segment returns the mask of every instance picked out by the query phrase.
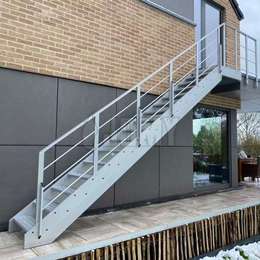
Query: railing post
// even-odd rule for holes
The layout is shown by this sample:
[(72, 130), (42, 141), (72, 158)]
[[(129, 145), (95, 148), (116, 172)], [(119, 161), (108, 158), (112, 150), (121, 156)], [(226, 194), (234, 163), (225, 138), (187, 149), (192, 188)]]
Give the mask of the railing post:
[(200, 58), (200, 47), (199, 42), (197, 42), (196, 47), (196, 86), (199, 86), (199, 74)]
[(137, 99), (136, 106), (137, 104), (136, 111), (136, 124), (137, 130), (136, 128), (137, 132), (136, 130), (137, 146), (140, 147), (141, 145), (141, 140), (140, 142), (141, 136), (141, 119), (142, 121), (141, 116), (142, 116), (141, 105), (141, 99), (140, 101), (141, 93), (141, 89), (140, 85), (138, 85), (136, 90), (137, 94)]
[(217, 51), (218, 65), (219, 73), (221, 73), (222, 69), (222, 55), (223, 55), (222, 51), (222, 47), (220, 39), (220, 34), (221, 32), (220, 27), (217, 31)]
[(174, 84), (173, 79), (174, 81), (173, 76), (173, 62), (170, 63), (169, 72), (169, 92), (170, 108), (170, 113), (171, 117), (173, 117), (174, 109), (173, 110), (174, 106)]
[(223, 27), (223, 50), (222, 50), (223, 52), (222, 63), (225, 68), (226, 64), (226, 24), (224, 24)]
[(235, 33), (234, 39), (235, 37), (235, 45), (234, 43), (235, 47), (234, 45), (235, 49), (235, 69), (238, 70), (238, 31), (236, 28), (234, 33)]
[(36, 225), (38, 234), (38, 238), (41, 238), (42, 234), (42, 225), (43, 207), (43, 193), (44, 169), (44, 152), (42, 151), (39, 152), (38, 166), (38, 170), (37, 187), (36, 209)]
[(256, 81), (256, 87), (260, 86), (259, 85), (258, 78), (258, 42), (259, 41), (255, 40), (255, 67)]
[(249, 36), (245, 35), (245, 59), (246, 73), (246, 84), (248, 84), (248, 78), (249, 80), (248, 75), (249, 77), (248, 70), (248, 37)]
[(94, 137), (94, 156), (93, 160), (94, 168), (94, 177), (97, 173), (98, 169), (98, 165), (99, 155), (98, 156), (99, 150), (98, 152), (99, 144), (99, 127), (100, 115), (101, 114), (97, 113), (95, 115), (95, 128), (94, 132), (95, 130)]

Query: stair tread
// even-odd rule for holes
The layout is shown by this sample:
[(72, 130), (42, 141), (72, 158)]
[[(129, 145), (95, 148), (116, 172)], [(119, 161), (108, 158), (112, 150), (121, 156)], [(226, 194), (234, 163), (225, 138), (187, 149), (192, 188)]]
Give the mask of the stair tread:
[[(76, 172), (71, 172), (67, 174), (70, 176), (75, 177), (79, 177), (84, 173)], [(89, 179), (92, 175), (90, 174), (86, 174), (81, 178), (85, 179)]]
[[(62, 192), (66, 189), (66, 186), (55, 185), (50, 188), (53, 189), (61, 193)], [(67, 194), (71, 194), (76, 190), (72, 188), (68, 188), (65, 192)]]
[(31, 216), (23, 215), (19, 215), (15, 217), (15, 221), (22, 229), (22, 230), (26, 232), (30, 230), (35, 224), (35, 219)]
[[(46, 207), (44, 206), (44, 212), (45, 210), (48, 214), (49, 213), (56, 208), (59, 204), (60, 203), (58, 203), (54, 201), (55, 202), (53, 202), (49, 205)], [(44, 204), (43, 205), (47, 205), (49, 201), (44, 201)], [(34, 206), (36, 206), (36, 201), (33, 202)]]

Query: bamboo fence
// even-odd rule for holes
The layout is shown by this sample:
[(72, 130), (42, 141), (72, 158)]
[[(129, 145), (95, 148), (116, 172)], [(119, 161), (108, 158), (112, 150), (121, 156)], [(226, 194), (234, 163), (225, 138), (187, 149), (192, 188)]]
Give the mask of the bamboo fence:
[(242, 241), (260, 234), (260, 206), (255, 206), (236, 211), (231, 213), (227, 213), (207, 219), (155, 233), (151, 234), (131, 240), (111, 245), (103, 248), (99, 248), (82, 254), (65, 258), (68, 260), (186, 260), (221, 248), (239, 241)]

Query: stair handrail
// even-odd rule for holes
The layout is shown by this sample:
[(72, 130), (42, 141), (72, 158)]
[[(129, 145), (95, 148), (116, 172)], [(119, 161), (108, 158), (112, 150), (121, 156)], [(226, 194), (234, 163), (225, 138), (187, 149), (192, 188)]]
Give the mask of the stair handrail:
[[(200, 56), (202, 52), (201, 48), (202, 42), (217, 32), (217, 41), (218, 47), (216, 51), (218, 56), (218, 63), (219, 71), (225, 64), (226, 48), (225, 39), (223, 42), (223, 47), (221, 43), (221, 29), (224, 36), (226, 29), (226, 24), (223, 23), (196, 42), (191, 45), (158, 69), (146, 77), (138, 83), (118, 97), (103, 107), (60, 137), (44, 148), (39, 153), (38, 170), (37, 187), (36, 210), (36, 224), (39, 239), (42, 233), (42, 224), (44, 203), (43, 194), (45, 189), (44, 184), (44, 173), (47, 168), (45, 167), (45, 153), (69, 136), (92, 120), (95, 122), (94, 129), (88, 136), (83, 138), (84, 142), (88, 137), (94, 136), (94, 147), (91, 151), (93, 154), (93, 169), (94, 175), (98, 172), (98, 157), (100, 122), (100, 114), (121, 100), (127, 95), (132, 92), (136, 92), (136, 113), (133, 118), (135, 118), (137, 122), (136, 127), (137, 127), (136, 132), (137, 145), (141, 146), (140, 140), (142, 129), (141, 117), (143, 112), (140, 105), (142, 97), (142, 85), (147, 82), (164, 69), (169, 66), (169, 73), (167, 79), (169, 78), (169, 91), (170, 95), (169, 100), (171, 115), (173, 115), (174, 93), (174, 89), (176, 85), (173, 78), (173, 74), (178, 68), (174, 68), (173, 66), (177, 60), (194, 48), (195, 50), (195, 65), (192, 71), (196, 70), (195, 81), (198, 86), (200, 76), (199, 71), (200, 65), (206, 61), (208, 57), (204, 60), (200, 61)], [(59, 176), (50, 183), (55, 182), (63, 176)], [(143, 92), (145, 96), (149, 90)], [(54, 164), (49, 164), (47, 167), (49, 167)], [(55, 164), (57, 162), (57, 158), (54, 161)]]

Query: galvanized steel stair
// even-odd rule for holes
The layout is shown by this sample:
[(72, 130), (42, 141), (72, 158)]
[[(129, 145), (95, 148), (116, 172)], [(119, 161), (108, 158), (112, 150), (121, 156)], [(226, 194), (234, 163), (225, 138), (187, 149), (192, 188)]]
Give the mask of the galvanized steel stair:
[[(9, 223), (9, 232), (22, 231), (24, 235), (24, 244), (25, 248), (47, 244), (53, 241), (61, 234), (106, 191), (139, 160), (195, 106), (215, 87), (222, 81), (221, 69), (222, 67), (220, 51), (218, 48), (218, 64), (207, 65), (200, 69), (203, 62), (199, 62), (200, 48), (202, 39), (169, 62), (126, 93), (111, 103), (114, 104), (119, 101), (129, 93), (134, 93), (136, 97), (135, 104), (137, 108), (136, 113), (127, 123), (122, 125), (106, 140), (100, 143), (98, 138), (100, 125), (99, 114), (111, 106), (109, 105), (60, 138), (40, 152), (37, 192), (37, 198), (13, 217)], [(82, 159), (45, 187), (43, 183), (45, 170), (44, 157), (45, 153), (75, 131), (92, 120), (95, 122), (94, 137), (94, 148)], [(163, 73), (165, 80), (161, 83), (170, 85), (164, 92), (143, 108), (141, 105), (142, 97), (157, 91), (154, 86), (143, 92), (142, 86), (150, 80), (155, 78), (159, 73)], [(198, 54), (193, 57), (195, 65), (184, 73), (174, 76), (174, 65), (189, 52), (194, 53), (194, 49)], [(223, 25), (222, 25), (213, 31), (220, 35)], [(165, 78), (165, 72), (169, 69), (170, 73)], [(183, 60), (181, 64), (184, 68), (186, 60)]]

